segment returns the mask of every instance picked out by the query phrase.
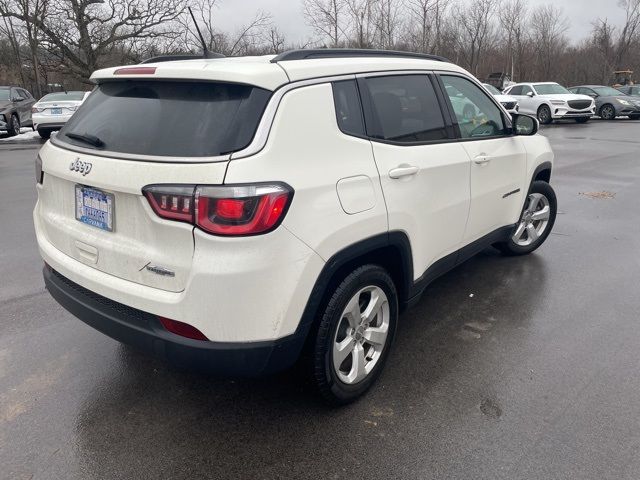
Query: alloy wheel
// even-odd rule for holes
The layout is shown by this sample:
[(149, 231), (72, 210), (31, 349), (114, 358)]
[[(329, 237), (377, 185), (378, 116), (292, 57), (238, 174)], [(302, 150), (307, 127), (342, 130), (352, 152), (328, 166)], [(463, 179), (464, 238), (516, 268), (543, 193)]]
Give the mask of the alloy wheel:
[(529, 246), (538, 240), (544, 234), (549, 223), (551, 212), (550, 202), (547, 197), (539, 193), (533, 193), (528, 196), (527, 202), (519, 223), (512, 237), (513, 242), (519, 246), (525, 247)]
[(337, 376), (343, 383), (352, 385), (361, 382), (370, 374), (380, 359), (388, 339), (390, 320), (390, 311), (388, 298), (382, 288), (372, 285), (359, 290), (348, 302), (339, 320), (333, 341), (332, 356), (332, 362), (334, 370)]

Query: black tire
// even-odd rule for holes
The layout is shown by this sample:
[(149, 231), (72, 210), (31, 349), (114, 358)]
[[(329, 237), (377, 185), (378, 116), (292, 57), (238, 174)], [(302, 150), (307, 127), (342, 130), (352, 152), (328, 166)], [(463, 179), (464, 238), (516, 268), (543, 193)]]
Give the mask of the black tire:
[(578, 117), (580, 118), (576, 118), (575, 121), (580, 124), (584, 124), (590, 121), (590, 117)]
[(20, 134), (20, 122), (18, 117), (15, 113), (11, 117), (8, 127), (8, 129), (7, 133), (9, 137), (12, 137)]
[[(387, 359), (396, 330), (398, 314), (398, 298), (396, 289), (392, 279), (386, 270), (379, 266), (370, 264), (358, 268), (348, 275), (333, 291), (326, 306), (320, 313), (315, 341), (311, 343), (313, 367), (313, 378), (318, 389), (324, 398), (332, 405), (342, 405), (350, 403), (364, 394), (373, 384), (381, 372)], [(356, 383), (350, 384), (344, 382), (340, 379), (334, 366), (333, 355), (334, 341), (339, 337), (338, 329), (347, 321), (343, 314), (347, 306), (360, 290), (369, 286), (381, 288), (388, 300), (388, 329), (384, 343), (378, 358), (372, 369), (363, 379)], [(358, 299), (359, 309), (363, 308), (362, 301)], [(346, 356), (345, 361), (350, 359)], [(377, 313), (376, 318), (381, 314)]]
[(631, 115), (628, 117), (632, 120), (640, 120), (640, 115)]
[(553, 120), (552, 115), (550, 108), (546, 105), (541, 105), (543, 106), (540, 106), (537, 113), (537, 117), (540, 123), (544, 125), (546, 125), (551, 124)]
[(614, 120), (616, 116), (616, 111), (614, 106), (610, 104), (604, 104), (600, 109), (599, 116), (604, 120)]
[(51, 135), (52, 131), (47, 129), (38, 129), (37, 131), (41, 138), (45, 139), (49, 139)]
[[(552, 230), (554, 225), (557, 213), (557, 199), (554, 190), (547, 182), (541, 181), (534, 181), (522, 211), (521, 218), (506, 242), (494, 244), (503, 254), (513, 256), (530, 254), (538, 248), (545, 242)], [(545, 197), (548, 201), (550, 209), (549, 218), (545, 228), (541, 235), (529, 245), (523, 246), (515, 242), (513, 237), (516, 233), (522, 221), (523, 221), (529, 205), (529, 199), (531, 194), (539, 194)]]

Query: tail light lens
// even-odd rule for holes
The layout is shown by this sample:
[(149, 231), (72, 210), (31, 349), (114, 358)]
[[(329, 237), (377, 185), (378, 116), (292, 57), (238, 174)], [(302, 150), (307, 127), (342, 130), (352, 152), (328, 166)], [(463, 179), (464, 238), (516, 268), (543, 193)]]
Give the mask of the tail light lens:
[(276, 228), (284, 217), (293, 197), (293, 190), (284, 184), (254, 184), (252, 185), (206, 186), (180, 185), (156, 185), (145, 187), (143, 191), (155, 213), (163, 218), (188, 222), (211, 234), (223, 236), (242, 236), (266, 233)]
[(39, 113), (45, 110), (44, 108), (32, 107), (31, 112), (34, 113)]

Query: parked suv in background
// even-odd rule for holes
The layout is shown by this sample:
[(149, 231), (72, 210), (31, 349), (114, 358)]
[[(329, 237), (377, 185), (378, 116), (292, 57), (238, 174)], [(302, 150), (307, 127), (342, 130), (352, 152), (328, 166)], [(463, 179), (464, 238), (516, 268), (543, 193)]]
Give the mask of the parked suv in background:
[(549, 124), (558, 119), (574, 119), (579, 123), (586, 123), (595, 113), (595, 104), (593, 99), (587, 96), (574, 94), (558, 84), (550, 82), (543, 83), (520, 83), (507, 88), (504, 93), (517, 98), (520, 108), (520, 112), (537, 116), (541, 124)]
[(42, 138), (48, 139), (53, 131), (59, 130), (70, 118), (91, 92), (79, 91), (52, 92), (44, 96), (32, 107), (32, 112), (34, 127)]
[(497, 101), (501, 103), (506, 110), (511, 114), (517, 114), (519, 111), (519, 107), (518, 100), (514, 97), (501, 93), (497, 88), (492, 85), (486, 83), (482, 85), (495, 97)]
[(614, 88), (606, 86), (589, 85), (572, 87), (569, 90), (574, 93), (586, 95), (594, 99), (596, 103), (596, 114), (605, 120), (612, 120), (620, 116), (627, 116), (634, 120), (640, 119), (640, 99), (635, 99)]
[[(321, 393), (333, 403), (347, 403), (365, 392), (377, 378), (387, 358), (402, 309), (416, 301), (430, 281), (492, 244), (510, 256), (531, 253), (545, 241), (553, 226), (558, 206), (550, 182), (553, 154), (546, 138), (537, 134), (536, 118), (508, 114), (469, 72), (438, 57), (404, 53), (350, 50), (301, 50), (275, 56), (171, 61), (99, 70), (92, 77), (98, 86), (57, 135), (44, 145), (37, 160), (37, 202), (34, 212), (36, 236), (45, 265), (45, 283), (53, 298), (83, 321), (116, 339), (157, 354), (176, 363), (233, 375), (267, 374), (292, 366), (302, 354)], [(455, 111), (449, 89), (463, 95), (476, 108), (472, 119)]]
[(20, 134), (20, 128), (24, 126), (32, 126), (31, 112), (31, 108), (35, 101), (33, 97), (27, 90), (17, 87), (12, 87), (8, 86), (4, 87), (0, 86), (0, 131), (5, 130), (9, 136), (14, 136)]

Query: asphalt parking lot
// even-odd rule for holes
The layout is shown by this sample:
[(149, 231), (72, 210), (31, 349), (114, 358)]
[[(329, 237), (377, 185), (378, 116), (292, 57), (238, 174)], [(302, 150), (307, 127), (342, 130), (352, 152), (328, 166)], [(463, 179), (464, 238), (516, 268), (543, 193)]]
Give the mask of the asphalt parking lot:
[(503, 258), (490, 249), (432, 284), (416, 307), (403, 315), (394, 349), (380, 381), (363, 400), (342, 409), (327, 409), (293, 373), (260, 380), (222, 380), (179, 371), (124, 347), (81, 323), (56, 304), (44, 289), (31, 218), (34, 201), (34, 159), (39, 144), (0, 142), (0, 479), (236, 478), (241, 479), (307, 478), (312, 479), (596, 479), (637, 480), (640, 476), (640, 222), (638, 207), (640, 184), (640, 122), (620, 120), (612, 122), (593, 121), (585, 125), (569, 123), (543, 128), (555, 148), (556, 162), (552, 183), (558, 194), (560, 213), (553, 234), (539, 251), (526, 258)]

